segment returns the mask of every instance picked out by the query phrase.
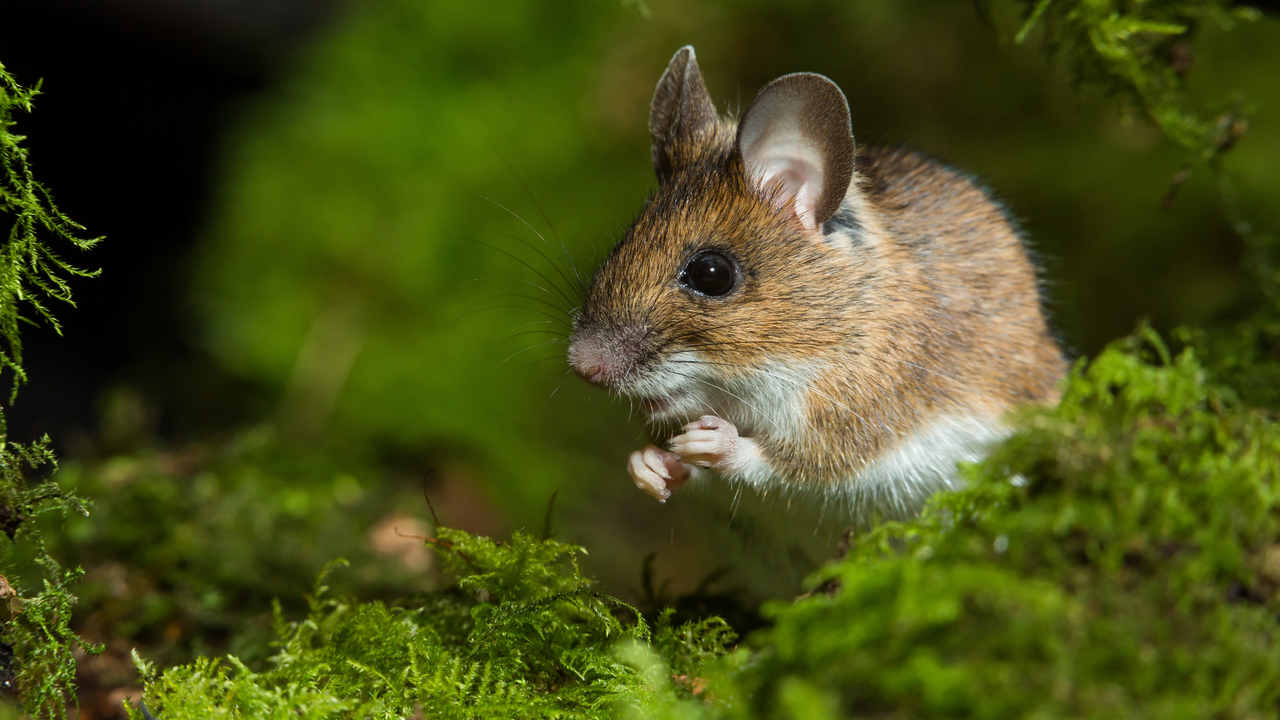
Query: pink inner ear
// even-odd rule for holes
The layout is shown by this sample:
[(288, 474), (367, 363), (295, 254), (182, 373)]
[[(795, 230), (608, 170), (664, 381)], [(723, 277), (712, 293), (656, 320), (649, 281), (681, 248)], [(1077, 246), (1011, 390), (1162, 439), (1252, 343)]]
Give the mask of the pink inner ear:
[(777, 189), (779, 200), (789, 205), (805, 227), (811, 230), (817, 227), (816, 210), (823, 188), (823, 158), (820, 149), (800, 132), (797, 122), (790, 115), (782, 115), (759, 124), (745, 132), (741, 138), (743, 159), (749, 174), (763, 190)]
[(822, 172), (819, 164), (807, 161), (806, 155), (813, 154), (811, 149), (797, 144), (781, 152), (776, 145), (765, 149), (769, 154), (761, 153), (754, 165), (758, 188), (767, 189), (777, 185), (779, 201), (792, 209), (805, 228), (812, 230), (817, 228), (816, 207), (821, 195), (822, 181)]

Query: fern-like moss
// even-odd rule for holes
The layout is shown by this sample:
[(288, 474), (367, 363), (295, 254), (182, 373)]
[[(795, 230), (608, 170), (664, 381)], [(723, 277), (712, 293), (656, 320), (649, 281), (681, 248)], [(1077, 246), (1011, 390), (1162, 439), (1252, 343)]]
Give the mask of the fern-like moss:
[[(159, 672), (139, 660), (146, 683), (145, 701), (153, 714), (163, 718), (248, 717), (339, 717), (404, 718), (415, 712), (430, 718), (612, 718), (618, 705), (648, 706), (655, 691), (644, 671), (653, 661), (693, 676), (710, 660), (722, 655), (735, 636), (723, 622), (713, 619), (675, 627), (668, 612), (650, 624), (633, 607), (595, 590), (575, 563), (583, 548), (517, 533), (505, 543), (443, 527), (432, 543), (460, 578), (447, 589), (388, 605), (327, 597), (323, 573), (310, 600), (308, 617), (289, 623), (277, 612), (278, 649), (268, 671), (254, 672), (232, 656), (220, 661), (204, 660)], [(673, 699), (693, 692), (668, 683), (667, 691)], [(633, 648), (647, 648), (644, 660), (637, 660)]]
[(1138, 2), (1121, 2), (1117, 0), (1026, 0), (1029, 16), (1014, 39), (1021, 44), (1036, 27), (1043, 27), (1044, 45), (1050, 54), (1060, 55), (1068, 64), (1076, 82), (1104, 89), (1121, 97), (1129, 106), (1154, 122), (1167, 137), (1185, 150), (1192, 161), (1212, 161), (1246, 131), (1247, 124), (1239, 104), (1206, 121), (1185, 94), (1185, 78), (1192, 67), (1193, 54), (1188, 41), (1202, 23), (1211, 22), (1228, 29), (1237, 23), (1257, 21), (1261, 14), (1252, 7), (1222, 0), (1150, 0)]
[[(56, 463), (46, 441), (31, 445), (6, 443), (0, 451), (0, 525), (7, 539), (0, 560), (8, 596), (0, 599), (6, 617), (0, 642), (0, 661), (9, 674), (0, 679), (7, 694), (21, 699), (29, 715), (39, 718), (61, 717), (71, 697), (76, 667), (74, 652), (80, 647), (96, 653), (98, 646), (83, 646), (70, 625), (72, 604), (76, 601), (70, 590), (83, 573), (80, 569), (64, 569), (46, 550), (42, 536), (28, 520), (45, 513), (88, 512), (83, 501), (49, 481), (28, 483), (26, 474)], [(41, 588), (38, 592), (25, 591), (20, 577)]]
[[(38, 318), (59, 329), (57, 320), (42, 302), (42, 298), (51, 298), (72, 304), (71, 292), (64, 276), (94, 276), (97, 271), (84, 271), (62, 260), (41, 235), (68, 242), (80, 250), (89, 250), (102, 239), (81, 237), (82, 226), (58, 210), (48, 190), (35, 179), (20, 135), (14, 133), (16, 111), (31, 112), (33, 98), (39, 94), (39, 86), (25, 89), (0, 63), (0, 215), (12, 216), (12, 221), (0, 261), (0, 333), (7, 347), (0, 349), (0, 365), (14, 373), (13, 395), (24, 376), (20, 331), (22, 322)], [(25, 305), (34, 314), (34, 318), (23, 317), (21, 309)]]
[[(28, 445), (8, 442), (3, 417), (0, 413), (0, 527), (6, 539), (0, 541), (0, 602), (5, 620), (0, 633), (0, 695), (19, 698), (27, 715), (37, 718), (64, 717), (76, 673), (74, 650), (98, 651), (97, 646), (83, 646), (69, 625), (74, 598), (70, 589), (82, 572), (65, 569), (47, 552), (40, 534), (29, 521), (36, 515), (52, 512), (88, 512), (84, 502), (51, 482), (30, 479), (56, 463), (47, 439)], [(50, 298), (71, 303), (70, 290), (63, 276), (87, 276), (95, 274), (77, 269), (60, 259), (45, 242), (48, 237), (64, 240), (83, 251), (99, 241), (78, 236), (82, 228), (56, 208), (48, 191), (34, 179), (21, 136), (13, 133), (16, 111), (30, 111), (37, 88), (23, 88), (0, 64), (0, 217), (11, 216), (12, 224), (0, 250), (0, 366), (14, 373), (10, 402), (25, 378), (19, 332), (22, 323), (39, 319), (59, 327), (41, 299)], [(29, 308), (32, 318), (22, 315), (22, 307)], [(24, 585), (41, 586), (39, 591), (28, 590)]]

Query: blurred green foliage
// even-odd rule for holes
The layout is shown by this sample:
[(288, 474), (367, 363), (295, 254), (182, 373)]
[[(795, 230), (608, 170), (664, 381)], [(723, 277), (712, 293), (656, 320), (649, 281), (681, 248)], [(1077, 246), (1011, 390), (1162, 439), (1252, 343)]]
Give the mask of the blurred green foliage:
[[(390, 455), (423, 468), (450, 461), (469, 466), (516, 527), (535, 523), (550, 492), (560, 487), (566, 532), (604, 545), (597, 571), (616, 586), (650, 549), (666, 545), (672, 522), (635, 502), (622, 461), (643, 432), (630, 410), (566, 375), (562, 341), (579, 282), (560, 245), (588, 275), (652, 187), (645, 120), (652, 87), (674, 48), (692, 41), (718, 106), (732, 112), (772, 77), (799, 69), (827, 73), (850, 95), (858, 141), (909, 143), (975, 173), (1005, 198), (1045, 260), (1048, 296), (1069, 347), (1092, 353), (1149, 314), (1157, 328), (1225, 323), (1248, 314), (1261, 298), (1240, 264), (1243, 242), (1224, 213), (1211, 173), (1193, 173), (1170, 211), (1160, 205), (1187, 152), (1142, 121), (1142, 101), (1212, 117), (1235, 108), (1236, 90), (1249, 99), (1252, 123), (1239, 148), (1217, 161), (1237, 181), (1239, 210), (1263, 227), (1280, 227), (1280, 130), (1275, 121), (1280, 92), (1265, 69), (1280, 62), (1276, 22), (1199, 22), (1197, 13), (1233, 17), (1214, 3), (1136, 3), (1134, 21), (1194, 26), (1194, 36), (1113, 27), (1089, 56), (1087, 81), (1105, 76), (1133, 90), (1127, 115), (1106, 102), (1074, 99), (1069, 83), (1030, 48), (1008, 42), (1027, 21), (1024, 3), (986, 2), (986, 17), (959, 3), (819, 0), (787, 5), (743, 0), (647, 4), (647, 15), (616, 3), (572, 2), (549, 6), (512, 0), (489, 7), (481, 23), (464, 8), (410, 0), (358, 3), (298, 59), (275, 92), (251, 106), (229, 139), (217, 214), (198, 255), (195, 300), (204, 321), (204, 343), (226, 368), (280, 398), (279, 423), (287, 437)], [(1035, 24), (1079, 45), (1113, 3), (1051, 3)], [(1193, 70), (1169, 77), (1174, 44), (1195, 46)], [(1134, 85), (1148, 70), (1158, 78), (1155, 91)]]

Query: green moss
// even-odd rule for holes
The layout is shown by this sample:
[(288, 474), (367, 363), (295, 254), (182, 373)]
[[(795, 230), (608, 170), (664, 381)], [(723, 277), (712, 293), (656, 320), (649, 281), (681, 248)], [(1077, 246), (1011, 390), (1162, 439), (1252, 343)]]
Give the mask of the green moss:
[(1119, 3), (1115, 0), (1026, 0), (1029, 16), (1014, 39), (1021, 44), (1037, 26), (1043, 26), (1044, 47), (1052, 55), (1062, 55), (1077, 83), (1099, 87), (1126, 100), (1130, 112), (1138, 112), (1157, 125), (1169, 139), (1187, 151), (1190, 162), (1212, 161), (1229, 148), (1247, 129), (1241, 101), (1209, 122), (1203, 119), (1186, 94), (1185, 81), (1194, 61), (1189, 41), (1202, 23), (1211, 22), (1227, 30), (1240, 22), (1256, 22), (1262, 14), (1250, 6), (1216, 0), (1172, 0)]
[[(434, 544), (460, 579), (451, 587), (391, 605), (327, 598), (323, 573), (312, 596), (307, 619), (289, 623), (277, 612), (278, 651), (270, 658), (271, 670), (255, 673), (233, 656), (219, 662), (203, 659), (159, 673), (139, 660), (146, 683), (145, 701), (153, 713), (164, 718), (247, 717), (348, 717), (403, 718), (416, 711), (433, 718), (548, 717), (613, 717), (616, 704), (646, 705), (655, 692), (643, 668), (658, 660), (691, 676), (735, 638), (724, 623), (715, 619), (673, 627), (668, 612), (650, 623), (629, 605), (595, 591), (576, 565), (583, 548), (517, 533), (506, 543), (443, 528)], [(691, 691), (668, 687), (665, 692), (673, 700)], [(633, 648), (649, 648), (641, 658)]]
[[(4, 420), (0, 413), (0, 528), (7, 538), (0, 541), (0, 607), (4, 625), (0, 630), (0, 696), (20, 698), (27, 714), (37, 718), (64, 717), (76, 670), (74, 652), (78, 649), (97, 652), (97, 646), (84, 646), (70, 627), (73, 585), (82, 572), (65, 569), (46, 550), (43, 538), (29, 521), (41, 514), (88, 514), (85, 502), (38, 475), (56, 464), (46, 439), (30, 445), (7, 442)], [(22, 88), (0, 63), (0, 216), (11, 216), (13, 223), (0, 250), (0, 349), (0, 368), (13, 372), (11, 402), (24, 378), (19, 326), (36, 318), (58, 326), (41, 300), (46, 297), (71, 303), (70, 292), (63, 275), (92, 276), (62, 261), (46, 243), (47, 236), (65, 241), (82, 250), (91, 248), (99, 240), (79, 238), (80, 226), (56, 209), (49, 192), (35, 180), (19, 135), (13, 133), (16, 111), (30, 111), (37, 89)]]
[(1242, 717), (1273, 713), (1280, 698), (1280, 648), (1276, 643), (1280, 580), (1280, 428), (1266, 415), (1231, 403), (1211, 384), (1190, 350), (1171, 359), (1155, 335), (1145, 332), (1074, 368), (1059, 408), (1027, 415), (1022, 431), (987, 461), (969, 469), (969, 490), (940, 496), (917, 522), (887, 525), (861, 538), (850, 555), (811, 580), (829, 589), (801, 602), (767, 608), (777, 625), (754, 639), (760, 657), (737, 682), (752, 689), (750, 709), (763, 716), (780, 716), (790, 677), (828, 692), (848, 716), (893, 712), (914, 716), (1008, 717), (1013, 716)]
[(393, 607), (325, 599), (320, 588), (306, 621), (280, 625), (281, 648), (269, 673), (254, 674), (233, 660), (174, 668), (148, 683), (147, 701), (167, 717), (197, 717), (224, 710), (262, 717), (295, 705), (310, 717), (398, 717), (421, 705), (426, 717), (857, 717), (889, 714), (916, 717), (1256, 717), (1273, 713), (1280, 698), (1280, 506), (1280, 425), (1212, 383), (1190, 348), (1173, 357), (1155, 334), (1146, 329), (1073, 368), (1058, 408), (1025, 413), (1018, 433), (983, 463), (966, 468), (968, 490), (938, 496), (918, 521), (886, 524), (859, 537), (847, 556), (814, 574), (807, 597), (765, 606), (773, 625), (725, 656), (732, 635), (716, 619), (672, 629), (665, 618), (649, 625), (624, 604), (593, 591), (574, 563), (580, 548), (518, 534), (505, 543), (444, 529), (436, 544), (460, 578), (455, 586)]
[(84, 228), (57, 209), (48, 190), (35, 179), (28, 161), (27, 152), (21, 145), (23, 137), (12, 132), (16, 124), (15, 112), (31, 112), (33, 98), (39, 94), (38, 88), (24, 88), (0, 65), (0, 213), (13, 218), (0, 262), (0, 334), (8, 347), (0, 350), (0, 365), (15, 373), (14, 392), (24, 375), (19, 332), (21, 323), (28, 320), (19, 310), (24, 305), (39, 319), (58, 327), (57, 321), (41, 301), (44, 296), (72, 304), (70, 289), (63, 276), (92, 276), (98, 273), (80, 270), (60, 259), (41, 236), (47, 236), (71, 243), (77, 249), (88, 250), (102, 240), (81, 238), (79, 234)]

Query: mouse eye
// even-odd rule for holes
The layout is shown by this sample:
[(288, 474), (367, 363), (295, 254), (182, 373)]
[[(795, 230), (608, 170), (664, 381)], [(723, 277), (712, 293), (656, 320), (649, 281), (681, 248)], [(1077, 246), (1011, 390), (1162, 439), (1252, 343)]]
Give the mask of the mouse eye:
[(697, 292), (708, 296), (719, 297), (728, 294), (736, 285), (736, 272), (734, 264), (723, 254), (713, 251), (705, 251), (695, 256), (686, 266), (680, 278), (681, 283)]

